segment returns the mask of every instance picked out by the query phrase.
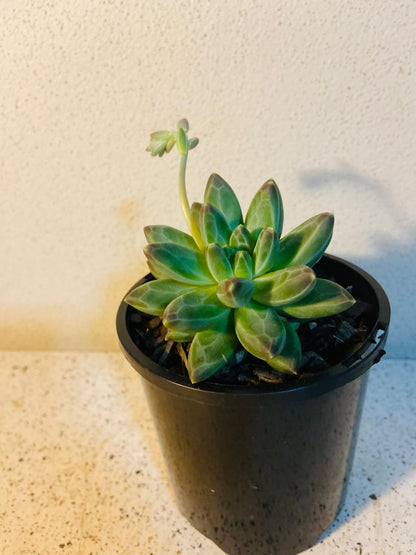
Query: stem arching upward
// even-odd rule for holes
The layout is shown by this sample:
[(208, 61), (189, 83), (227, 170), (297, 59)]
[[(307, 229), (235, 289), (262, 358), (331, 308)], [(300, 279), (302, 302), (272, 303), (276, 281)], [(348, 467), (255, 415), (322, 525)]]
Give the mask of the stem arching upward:
[(190, 206), (186, 190), (186, 168), (189, 149), (197, 145), (197, 139), (192, 139), (188, 140), (185, 129), (181, 125), (184, 120), (181, 120), (178, 125), (178, 133), (177, 144), (180, 155), (181, 155), (179, 173), (179, 196), (186, 223), (197, 244), (201, 250), (205, 250), (205, 245), (198, 227), (192, 215)]
[(188, 154), (189, 150), (195, 148), (199, 142), (197, 138), (192, 138), (188, 139), (187, 134), (189, 127), (187, 119), (181, 119), (177, 125), (177, 131), (158, 131), (151, 134), (151, 141), (146, 150), (154, 156), (158, 155), (159, 157), (171, 150), (176, 143), (180, 155), (179, 182), (179, 193), (180, 201), (187, 225), (198, 246), (201, 250), (205, 250), (205, 244), (203, 240), (199, 229), (193, 217), (187, 196), (185, 178)]

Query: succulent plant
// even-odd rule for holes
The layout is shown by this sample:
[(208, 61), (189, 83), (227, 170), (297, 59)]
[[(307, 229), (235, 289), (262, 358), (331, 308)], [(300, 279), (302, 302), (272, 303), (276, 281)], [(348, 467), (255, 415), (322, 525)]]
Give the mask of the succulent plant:
[(322, 256), (331, 239), (334, 219), (331, 213), (321, 213), (309, 219), (281, 238), (283, 222), (283, 208), (280, 192), (274, 180), (267, 180), (255, 195), (244, 219), (237, 197), (229, 185), (216, 173), (209, 177), (205, 190), (203, 203), (189, 204), (184, 183), (188, 152), (198, 144), (198, 138), (188, 138), (189, 124), (181, 119), (176, 130), (153, 132), (148, 150), (154, 156), (169, 152), (176, 143), (180, 155), (179, 196), (190, 235), (169, 226), (151, 225), (144, 229), (148, 244), (144, 249), (150, 271), (156, 279), (142, 284), (129, 293), (125, 301), (140, 311), (161, 317), (167, 332), (166, 339), (190, 343), (186, 368), (193, 384), (207, 379), (220, 369), (241, 360), (247, 352), (264, 361), (277, 372), (298, 374), (301, 358), (301, 344), (296, 330), (301, 321), (332, 315), (348, 309), (355, 301), (345, 289), (332, 281), (316, 277), (312, 267)]

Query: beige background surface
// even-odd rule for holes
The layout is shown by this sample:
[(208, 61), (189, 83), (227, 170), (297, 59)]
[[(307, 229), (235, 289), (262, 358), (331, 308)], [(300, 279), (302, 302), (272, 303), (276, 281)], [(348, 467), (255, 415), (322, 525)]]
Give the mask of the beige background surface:
[(1, 138), (0, 160), (1, 200), (0, 347), (4, 349), (60, 349), (117, 350), (114, 321), (117, 306), (126, 289), (145, 272), (142, 227), (151, 223), (164, 223), (185, 229), (176, 190), (177, 156), (154, 160), (144, 151), (151, 131), (173, 125), (186, 115), (201, 143), (190, 159), (189, 190), (190, 200), (200, 200), (208, 174), (216, 170), (235, 188), (245, 209), (256, 189), (269, 177), (274, 177), (281, 187), (285, 205), (286, 231), (315, 213), (330, 210), (336, 214), (335, 234), (329, 252), (351, 259), (370, 271), (385, 286), (394, 307), (389, 352), (390, 357), (412, 357), (416, 346), (414, 318), (415, 306), (415, 91), (416, 7), (414, 1), (320, 1), (292, 2), (243, 0), (190, 2), (76, 0), (50, 2), (19, 0), (0, 3), (0, 33), (2, 66), (0, 120)]

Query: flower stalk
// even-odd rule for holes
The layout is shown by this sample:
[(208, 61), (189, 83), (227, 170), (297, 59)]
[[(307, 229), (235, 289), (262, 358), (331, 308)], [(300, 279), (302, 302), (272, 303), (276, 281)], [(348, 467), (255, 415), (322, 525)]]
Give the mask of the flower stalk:
[(177, 125), (177, 131), (158, 131), (151, 134), (151, 141), (146, 150), (151, 152), (152, 157), (158, 155), (160, 158), (164, 153), (169, 153), (175, 143), (176, 143), (180, 156), (179, 177), (179, 198), (187, 226), (200, 249), (203, 250), (206, 246), (203, 240), (199, 229), (192, 214), (186, 190), (186, 172), (188, 151), (196, 147), (199, 141), (196, 137), (188, 139), (187, 134), (189, 130), (189, 122), (185, 119), (181, 119)]

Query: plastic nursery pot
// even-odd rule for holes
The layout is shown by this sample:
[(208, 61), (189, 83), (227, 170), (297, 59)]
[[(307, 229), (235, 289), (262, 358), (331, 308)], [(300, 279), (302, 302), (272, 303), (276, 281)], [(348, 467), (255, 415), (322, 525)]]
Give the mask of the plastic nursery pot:
[(150, 360), (133, 341), (131, 335), (131, 315), (134, 310), (122, 301), (117, 316), (117, 329), (123, 352), (132, 365), (141, 375), (178, 505), (184, 516), (201, 532), (230, 554), (259, 555), (290, 555), (298, 553), (315, 544), (334, 519), (342, 504), (352, 463), (369, 370), (383, 356), (390, 315), (389, 303), (385, 293), (378, 283), (361, 269), (336, 257), (325, 255), (315, 267), (316, 271), (334, 276), (341, 285), (352, 285), (352, 295), (369, 303), (367, 318), (369, 333), (363, 345), (346, 360), (319, 374), (314, 381), (284, 388), (271, 385), (260, 387), (235, 386), (203, 383), (196, 386)]

